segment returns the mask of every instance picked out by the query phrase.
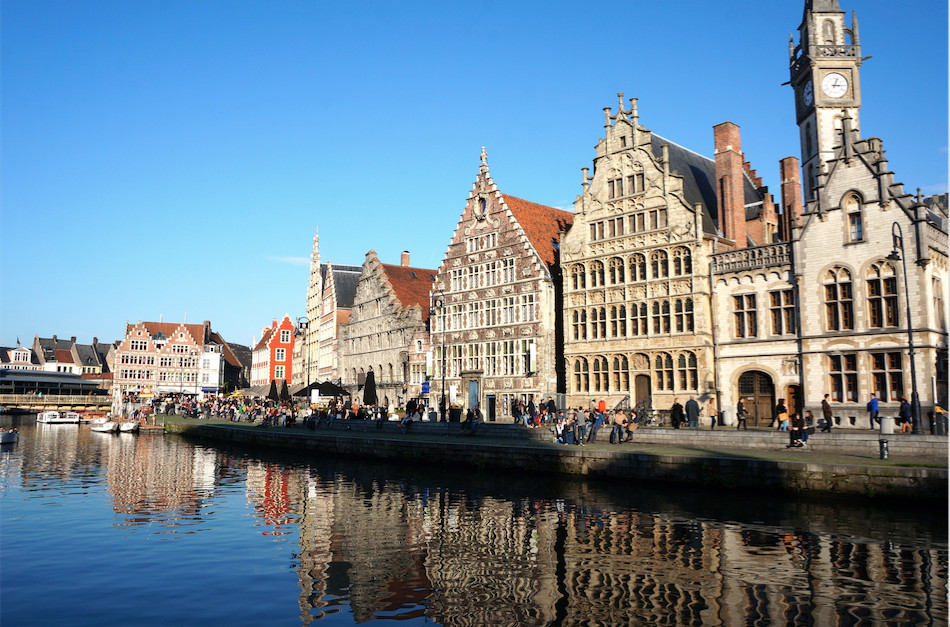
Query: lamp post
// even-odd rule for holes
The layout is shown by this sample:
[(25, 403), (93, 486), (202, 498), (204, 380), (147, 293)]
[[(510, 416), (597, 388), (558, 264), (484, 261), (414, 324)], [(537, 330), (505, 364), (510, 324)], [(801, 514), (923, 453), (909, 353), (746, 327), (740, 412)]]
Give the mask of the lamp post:
[(895, 221), (892, 226), (893, 251), (886, 258), (891, 261), (901, 261), (902, 265), (904, 285), (909, 353), (911, 372), (912, 395), (911, 402), (912, 434), (922, 434), (921, 419), (921, 410), (917, 386), (916, 361), (909, 294), (909, 289), (906, 260), (906, 255), (904, 247), (902, 230), (900, 224)]
[(441, 375), (441, 387), (440, 418), (441, 422), (446, 422), (447, 403), (446, 390), (446, 357), (445, 334), (446, 325), (445, 314), (445, 296), (443, 290), (436, 290), (433, 302), (433, 312), (438, 312), (440, 316), (441, 337), (441, 350), (442, 356)]

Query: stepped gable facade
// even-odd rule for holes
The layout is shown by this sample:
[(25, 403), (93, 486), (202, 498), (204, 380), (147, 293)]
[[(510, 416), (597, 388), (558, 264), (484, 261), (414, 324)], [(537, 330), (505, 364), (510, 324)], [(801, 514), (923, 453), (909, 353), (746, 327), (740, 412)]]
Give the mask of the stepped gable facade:
[(435, 280), (434, 299), (435, 320), (431, 327), (433, 373), (430, 398), (432, 406), (438, 407), (441, 395), (443, 362), (448, 400), (468, 408), (478, 404), (486, 421), (510, 421), (512, 403), (534, 397), (538, 402), (563, 390), (559, 246), (562, 234), (571, 228), (574, 217), (571, 213), (501, 193), (490, 175), (487, 157), (482, 148), (480, 169)]
[(411, 267), (409, 252), (402, 252), (400, 265), (382, 264), (372, 249), (366, 255), (355, 291), (348, 322), (342, 326), (340, 341), (342, 384), (349, 389), (355, 398), (362, 399), (361, 390), (368, 372), (373, 371), (380, 404), (405, 404), (409, 379), (409, 352), (413, 338), (427, 327), (429, 315), (429, 295), (435, 276), (435, 270)]
[[(937, 403), (947, 406), (947, 329), (945, 316), (947, 281), (947, 214), (943, 196), (927, 198), (906, 193), (889, 169), (881, 139), (861, 137), (859, 114), (862, 103), (859, 70), (863, 60), (856, 13), (848, 24), (837, 0), (808, 1), (799, 28), (799, 42), (789, 41), (791, 83), (801, 142), (801, 161), (791, 156), (780, 162), (782, 185), (782, 231), (789, 234), (789, 242), (716, 254), (714, 265), (720, 359), (719, 375), (723, 406), (732, 414), (740, 397), (758, 424), (769, 424), (775, 400), (784, 397), (792, 411), (811, 410), (820, 417), (820, 401), (828, 393), (838, 427), (869, 428), (865, 405), (872, 392), (878, 396), (882, 415), (896, 416), (901, 396), (911, 397), (914, 370), (923, 416)], [(908, 325), (914, 329), (914, 365), (911, 361)]]
[(740, 147), (738, 127), (728, 122), (718, 126), (716, 159), (709, 159), (651, 132), (640, 124), (636, 98), (624, 109), (623, 93), (616, 114), (605, 108), (605, 136), (597, 143), (593, 174), (583, 167), (582, 192), (575, 202), (574, 227), (565, 236), (560, 250), (564, 296), (564, 335), (568, 404), (575, 407), (606, 399), (608, 406), (670, 407), (674, 398), (692, 394), (704, 401), (715, 397), (713, 320), (709, 268), (710, 256), (717, 250), (742, 248), (752, 243), (770, 242), (779, 236), (779, 221), (771, 196), (745, 160)]
[(252, 355), (251, 386), (267, 386), (272, 381), (291, 383), (293, 375), (293, 352), (296, 339), (296, 327), (288, 313), (280, 321), (274, 319), (269, 327), (262, 328), (262, 339), (255, 344)]

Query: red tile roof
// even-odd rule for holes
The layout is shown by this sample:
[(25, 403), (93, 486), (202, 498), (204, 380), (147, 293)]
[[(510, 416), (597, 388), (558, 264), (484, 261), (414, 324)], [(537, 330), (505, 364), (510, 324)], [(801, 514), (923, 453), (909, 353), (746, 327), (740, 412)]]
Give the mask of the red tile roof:
[(430, 305), (430, 293), (437, 270), (417, 268), (397, 265), (380, 264), (384, 271), (403, 308), (407, 308), (416, 305), (420, 307), (423, 321), (428, 320)]
[(556, 263), (558, 257), (556, 253), (559, 243), (560, 233), (568, 231), (572, 225), (574, 213), (531, 202), (506, 194), (502, 194), (504, 201), (521, 226), (533, 246), (542, 260), (550, 267)]
[(268, 327), (265, 331), (260, 341), (254, 346), (253, 350), (259, 350), (265, 348), (269, 342), (273, 334), (277, 329), (273, 327)]
[(54, 353), (56, 361), (60, 363), (74, 363), (73, 356), (69, 350), (54, 349)]

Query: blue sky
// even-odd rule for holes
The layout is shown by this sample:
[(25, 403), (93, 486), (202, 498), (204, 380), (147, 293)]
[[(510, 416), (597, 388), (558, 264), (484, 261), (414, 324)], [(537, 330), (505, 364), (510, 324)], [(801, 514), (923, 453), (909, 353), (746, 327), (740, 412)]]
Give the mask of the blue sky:
[[(741, 126), (744, 154), (777, 196), (779, 158), (799, 153), (788, 67), (788, 33), (797, 32), (804, 0), (776, 2), (395, 2), (88, 1), (2, 0), (0, 162), (0, 344), (29, 343), (34, 335), (119, 340), (127, 320), (209, 321), (229, 341), (246, 345), (273, 316), (303, 316), (313, 229), (319, 228), (322, 260), (359, 266), (372, 248), (385, 263), (398, 263), (400, 250), (410, 250), (414, 267), (438, 267), (478, 169), (480, 148), (485, 145), (494, 180), (505, 193), (569, 210), (603, 129), (603, 107), (617, 105), (617, 91), (638, 99), (642, 125), (701, 154), (712, 155), (712, 126), (727, 119)], [(897, 180), (931, 194), (947, 190), (947, 8), (945, 0), (919, 0), (898, 11), (894, 2), (841, 0), (843, 10), (858, 9), (862, 53), (873, 56), (862, 66), (862, 135), (882, 137)]]

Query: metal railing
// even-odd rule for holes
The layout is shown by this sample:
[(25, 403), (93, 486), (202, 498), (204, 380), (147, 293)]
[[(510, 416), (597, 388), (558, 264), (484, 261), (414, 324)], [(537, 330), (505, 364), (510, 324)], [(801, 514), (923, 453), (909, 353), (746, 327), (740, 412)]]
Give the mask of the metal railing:
[(0, 394), (0, 406), (9, 408), (30, 409), (50, 409), (59, 407), (68, 408), (103, 408), (111, 405), (111, 397), (100, 395), (49, 395), (45, 394), (41, 396), (37, 394)]
[(785, 265), (790, 263), (790, 247), (788, 243), (772, 244), (718, 253), (712, 256), (713, 273), (716, 274)]

